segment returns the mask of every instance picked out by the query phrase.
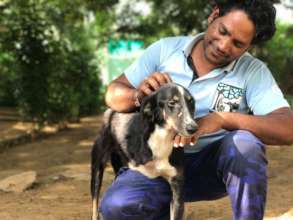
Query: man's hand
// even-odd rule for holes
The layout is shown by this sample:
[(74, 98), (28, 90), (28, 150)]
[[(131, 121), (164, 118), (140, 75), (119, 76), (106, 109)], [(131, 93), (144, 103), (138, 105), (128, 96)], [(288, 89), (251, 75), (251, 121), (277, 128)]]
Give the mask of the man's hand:
[(190, 137), (185, 137), (177, 135), (174, 140), (174, 147), (182, 147), (188, 144), (194, 145), (197, 141), (200, 136), (205, 134), (209, 134), (215, 132), (216, 132), (223, 128), (224, 123), (224, 119), (221, 113), (217, 112), (213, 112), (204, 117), (197, 120), (198, 126), (198, 130)]
[(171, 79), (169, 75), (165, 73), (155, 72), (142, 81), (140, 85), (137, 89), (133, 87), (124, 74), (123, 74), (111, 82), (107, 88), (106, 95), (105, 94), (106, 103), (109, 107), (118, 112), (131, 112), (136, 108), (140, 106), (143, 97), (149, 95), (160, 87), (164, 84), (171, 82)]
[(153, 92), (157, 90), (163, 85), (172, 81), (170, 77), (167, 73), (154, 72), (154, 73), (149, 76), (142, 81), (137, 90), (138, 90), (139, 94), (140, 92), (139, 97), (142, 98), (143, 96), (147, 96), (149, 95)]

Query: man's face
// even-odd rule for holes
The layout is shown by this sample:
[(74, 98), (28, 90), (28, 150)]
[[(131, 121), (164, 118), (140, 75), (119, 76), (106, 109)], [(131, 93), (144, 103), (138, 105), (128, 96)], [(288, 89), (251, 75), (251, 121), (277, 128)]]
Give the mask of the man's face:
[(238, 58), (250, 48), (252, 40), (255, 34), (255, 27), (253, 23), (243, 11), (239, 10), (233, 10), (224, 15), (225, 16), (218, 17), (218, 11), (219, 10), (215, 9), (209, 18), (209, 25), (204, 37), (203, 43), (204, 51), (205, 58), (212, 64), (216, 66), (221, 66), (226, 65)]

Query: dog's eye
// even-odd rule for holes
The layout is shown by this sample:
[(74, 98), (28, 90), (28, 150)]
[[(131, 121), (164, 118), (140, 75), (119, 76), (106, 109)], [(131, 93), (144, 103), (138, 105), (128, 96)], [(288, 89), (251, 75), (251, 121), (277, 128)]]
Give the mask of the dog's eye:
[(175, 107), (176, 103), (176, 101), (172, 101), (174, 100), (170, 101), (169, 100), (168, 105), (170, 107)]

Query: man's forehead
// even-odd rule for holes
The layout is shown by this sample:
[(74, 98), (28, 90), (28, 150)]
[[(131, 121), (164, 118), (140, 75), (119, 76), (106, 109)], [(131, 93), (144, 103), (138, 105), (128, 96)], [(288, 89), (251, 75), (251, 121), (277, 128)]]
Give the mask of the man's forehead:
[(255, 25), (245, 12), (241, 10), (236, 10), (236, 9), (229, 12), (223, 16), (219, 17), (218, 21), (218, 25), (224, 27), (233, 37), (234, 38), (240, 41), (245, 43), (250, 42), (250, 41), (253, 37), (255, 33)]

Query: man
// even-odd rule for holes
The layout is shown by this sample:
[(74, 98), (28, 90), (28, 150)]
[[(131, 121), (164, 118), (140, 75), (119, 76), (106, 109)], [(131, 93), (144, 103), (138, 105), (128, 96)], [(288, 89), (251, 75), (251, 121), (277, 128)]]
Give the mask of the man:
[[(263, 62), (253, 57), (247, 52), (252, 46), (270, 39), (275, 31), (275, 9), (269, 0), (236, 0), (228, 1), (224, 4), (218, 2), (208, 19), (208, 27), (205, 33), (192, 37), (175, 37), (162, 39), (148, 47), (142, 56), (135, 62), (119, 77), (109, 85), (106, 95), (106, 101), (109, 106), (116, 111), (125, 112), (131, 111), (138, 106), (143, 96), (147, 96), (162, 85), (171, 81), (183, 85), (192, 93), (196, 101), (196, 112), (199, 128), (192, 138), (188, 138), (177, 136), (174, 141), (174, 147), (184, 146), (185, 152), (185, 202), (216, 199), (226, 195), (230, 197), (234, 220), (262, 219), (264, 214), (267, 186), (265, 144), (293, 144), (293, 114), (271, 74), (269, 70)], [(169, 205), (171, 197), (171, 193), (168, 185), (162, 178), (150, 179), (133, 170), (123, 169), (105, 194), (101, 206), (101, 212), (105, 220), (151, 220), (169, 219)]]

